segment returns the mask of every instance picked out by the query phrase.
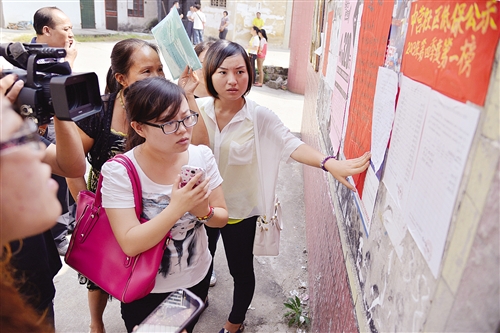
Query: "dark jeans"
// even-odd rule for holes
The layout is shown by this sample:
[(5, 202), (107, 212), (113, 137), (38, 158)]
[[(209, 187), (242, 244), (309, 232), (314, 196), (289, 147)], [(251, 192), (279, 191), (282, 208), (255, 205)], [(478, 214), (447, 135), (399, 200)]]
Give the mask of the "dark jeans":
[(228, 29), (227, 28), (225, 29), (224, 30), (219, 32), (219, 39), (226, 39), (227, 33), (228, 33)]
[(252, 73), (251, 77), (252, 83), (252, 84), (255, 83), (256, 73), (255, 68), (256, 70), (256, 64), (257, 54), (254, 54), (250, 53), (249, 56), (251, 65)]
[(190, 41), (193, 42), (193, 22), (188, 20), (187, 24), (186, 25), (186, 31)]
[(206, 225), (205, 226), (206, 231), (208, 238), (208, 247), (210, 252), (212, 256), (212, 258), (214, 258), (216, 250), (218, 240), (221, 232), (221, 228), (213, 228)]
[(228, 224), (221, 229), (222, 237), (229, 269), (234, 281), (233, 304), (231, 312), (228, 318), (229, 322), (236, 324), (243, 323), (248, 308), (251, 303), (254, 294), (255, 286), (255, 277), (253, 263), (253, 247), (257, 216), (253, 216), (235, 224)]
[[(160, 303), (167, 298), (170, 293), (151, 293), (148, 295), (130, 303), (121, 303), (121, 313), (128, 333), (132, 332), (133, 328), (141, 323), (149, 314), (153, 312)], [(188, 289), (198, 296), (201, 300), (205, 300), (208, 294), (210, 279), (210, 272), (208, 272), (204, 279), (196, 285)], [(187, 332), (191, 333), (199, 318), (197, 318), (186, 328)]]
[(209, 271), (209, 275), (212, 275), (214, 264), (214, 258), (216, 250), (217, 243), (220, 235), (220, 228), (215, 228), (209, 227), (205, 225), (206, 232), (208, 237), (208, 247), (212, 257), (212, 262)]

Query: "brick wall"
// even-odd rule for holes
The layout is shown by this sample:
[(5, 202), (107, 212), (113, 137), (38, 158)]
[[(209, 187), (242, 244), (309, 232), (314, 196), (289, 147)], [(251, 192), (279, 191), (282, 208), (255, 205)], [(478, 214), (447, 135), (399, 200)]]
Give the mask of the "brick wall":
[[(304, 190), (306, 213), (306, 236), (307, 240), (310, 306), (312, 321), (311, 332), (338, 332), (342, 331), (349, 332), (357, 331), (357, 326), (353, 310), (353, 303), (349, 288), (343, 250), (333, 206), (330, 197), (327, 179), (328, 175), (322, 170), (315, 168), (304, 168)], [(318, 77), (309, 65), (308, 68), (302, 127), (302, 139), (311, 146), (321, 150), (316, 113), (316, 100), (318, 88)]]
[[(404, 251), (398, 256), (386, 228), (382, 210), (388, 199), (388, 193), (382, 182), (379, 187), (369, 237), (365, 233), (358, 210), (350, 192), (319, 169), (304, 168), (310, 303), (312, 322), (311, 332), (385, 332), (389, 331), (404, 332), (500, 332), (500, 214), (499, 210), (500, 168), (500, 47), (497, 46), (486, 102), (480, 110), (480, 119), (468, 158), (453, 212), (438, 276), (434, 277), (411, 234), (406, 231), (399, 246)], [(327, 152), (328, 132), (328, 118), (333, 91), (325, 83), (326, 78), (312, 69), (312, 65), (308, 62), (302, 134), (302, 140), (323, 152)]]

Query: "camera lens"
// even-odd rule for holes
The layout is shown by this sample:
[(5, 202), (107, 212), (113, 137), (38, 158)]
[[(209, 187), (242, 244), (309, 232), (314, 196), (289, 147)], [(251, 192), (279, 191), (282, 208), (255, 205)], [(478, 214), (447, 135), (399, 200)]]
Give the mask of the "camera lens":
[(72, 110), (89, 103), (89, 99), (88, 96), (85, 82), (79, 82), (74, 84), (66, 86), (67, 101), (69, 110)]

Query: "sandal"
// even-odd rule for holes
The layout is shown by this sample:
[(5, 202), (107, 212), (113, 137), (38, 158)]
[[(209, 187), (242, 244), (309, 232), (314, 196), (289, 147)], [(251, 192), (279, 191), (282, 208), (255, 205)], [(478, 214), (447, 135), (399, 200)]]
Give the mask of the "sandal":
[(259, 83), (255, 83), (254, 86), (258, 87), (262, 87), (263, 85)]
[[(242, 333), (244, 331), (245, 327), (242, 323), (235, 333)], [(218, 332), (221, 333), (231, 333), (231, 332), (227, 330), (224, 328), (223, 328)]]

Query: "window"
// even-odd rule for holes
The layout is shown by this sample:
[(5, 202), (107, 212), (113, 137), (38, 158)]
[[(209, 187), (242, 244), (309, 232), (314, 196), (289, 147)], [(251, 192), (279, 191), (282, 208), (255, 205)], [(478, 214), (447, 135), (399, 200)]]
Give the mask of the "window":
[(211, 0), (211, 6), (214, 7), (226, 7), (226, 0)]
[(128, 0), (128, 16), (131, 17), (144, 17), (144, 0)]

